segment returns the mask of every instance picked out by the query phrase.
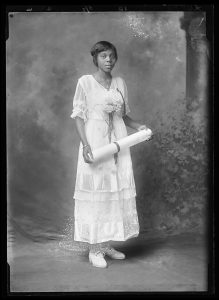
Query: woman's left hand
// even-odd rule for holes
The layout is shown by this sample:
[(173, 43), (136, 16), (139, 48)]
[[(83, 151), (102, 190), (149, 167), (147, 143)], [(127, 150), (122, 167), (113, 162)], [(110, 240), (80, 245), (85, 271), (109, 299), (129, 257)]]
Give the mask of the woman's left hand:
[[(140, 125), (137, 129), (138, 131), (150, 129), (145, 125), (143, 124), (144, 125)], [(150, 140), (153, 138), (153, 133), (151, 133), (151, 136), (147, 139)]]
[(145, 125), (140, 125), (137, 129), (138, 131), (143, 130), (147, 130), (149, 128)]

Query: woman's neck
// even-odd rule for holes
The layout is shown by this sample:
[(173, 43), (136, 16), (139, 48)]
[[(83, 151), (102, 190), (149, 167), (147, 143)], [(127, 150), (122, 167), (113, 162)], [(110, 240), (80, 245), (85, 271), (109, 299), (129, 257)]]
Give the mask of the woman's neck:
[(107, 80), (112, 79), (112, 76), (110, 72), (105, 72), (99, 69), (98, 70), (95, 74), (97, 77), (98, 78), (103, 80)]

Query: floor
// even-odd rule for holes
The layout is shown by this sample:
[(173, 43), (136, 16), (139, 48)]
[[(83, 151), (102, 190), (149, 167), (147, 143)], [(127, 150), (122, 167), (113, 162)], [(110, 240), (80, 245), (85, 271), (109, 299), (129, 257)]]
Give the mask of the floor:
[(17, 292), (95, 292), (105, 291), (128, 292), (133, 291), (144, 292), (151, 291), (155, 292), (170, 291), (207, 291), (207, 261), (205, 247), (205, 241), (201, 236), (193, 234), (183, 234), (175, 236), (161, 237), (150, 237), (146, 234), (142, 234), (137, 238), (131, 239), (123, 243), (114, 242), (114, 246), (125, 253), (127, 258), (124, 260), (112, 260), (107, 258), (108, 268), (102, 269), (93, 267), (88, 261), (87, 252), (79, 252), (75, 249), (63, 249), (57, 241), (43, 242), (29, 241), (28, 238), (20, 236), (16, 241), (11, 239), (8, 246), (8, 262), (10, 266), (10, 292)]

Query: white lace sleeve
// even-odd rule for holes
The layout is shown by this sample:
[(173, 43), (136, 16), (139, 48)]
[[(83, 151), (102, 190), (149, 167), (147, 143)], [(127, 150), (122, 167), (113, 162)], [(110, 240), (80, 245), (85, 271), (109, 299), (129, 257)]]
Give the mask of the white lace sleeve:
[(73, 100), (73, 108), (72, 112), (71, 117), (72, 118), (80, 117), (81, 118), (85, 121), (87, 120), (87, 109), (86, 100), (86, 96), (82, 87), (79, 80), (78, 81), (76, 88), (75, 94)]

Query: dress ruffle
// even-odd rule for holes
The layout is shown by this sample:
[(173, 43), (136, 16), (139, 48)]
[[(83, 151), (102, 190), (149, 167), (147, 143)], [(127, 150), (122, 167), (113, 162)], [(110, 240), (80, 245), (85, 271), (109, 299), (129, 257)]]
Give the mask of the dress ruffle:
[(110, 193), (122, 191), (120, 190), (125, 189), (131, 189), (135, 190), (135, 184), (133, 174), (132, 172), (128, 172), (122, 171), (124, 172), (113, 172), (109, 173), (103, 172), (96, 172), (96, 174), (82, 173), (78, 173), (76, 177), (76, 179), (75, 190), (79, 191), (96, 192), (112, 192)]
[(79, 241), (88, 242), (92, 244), (96, 243), (100, 243), (111, 240), (118, 241), (124, 241), (132, 237), (138, 236), (139, 230), (138, 215), (137, 217), (135, 198), (124, 199), (120, 201), (99, 202), (83, 201), (75, 201), (75, 233), (74, 240)]
[(118, 201), (122, 198), (123, 199), (129, 199), (130, 197), (134, 197), (137, 195), (136, 194), (135, 190), (126, 188), (120, 191), (112, 192), (105, 192), (103, 191), (99, 192), (85, 191), (79, 190), (75, 190), (74, 195), (74, 199), (83, 201), (84, 200), (94, 202), (98, 202), (103, 201), (101, 202), (112, 201)]

